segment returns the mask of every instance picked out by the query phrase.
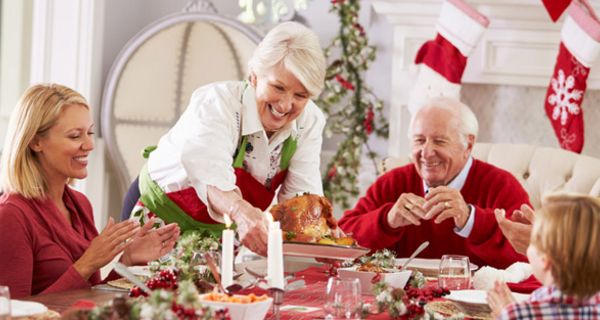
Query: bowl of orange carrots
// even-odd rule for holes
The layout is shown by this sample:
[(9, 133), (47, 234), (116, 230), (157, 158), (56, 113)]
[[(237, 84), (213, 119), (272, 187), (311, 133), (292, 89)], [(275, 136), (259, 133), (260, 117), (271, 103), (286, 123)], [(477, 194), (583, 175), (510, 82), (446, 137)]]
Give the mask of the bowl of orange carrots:
[(263, 319), (267, 313), (272, 303), (273, 299), (265, 294), (258, 296), (252, 293), (245, 295), (230, 295), (214, 292), (200, 295), (201, 302), (215, 310), (227, 308), (232, 320), (240, 320)]

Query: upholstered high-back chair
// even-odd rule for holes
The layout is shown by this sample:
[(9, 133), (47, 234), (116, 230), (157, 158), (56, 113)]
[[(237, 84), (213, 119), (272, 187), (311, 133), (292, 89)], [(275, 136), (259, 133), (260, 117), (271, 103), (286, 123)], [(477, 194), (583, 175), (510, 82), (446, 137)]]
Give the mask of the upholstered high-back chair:
[(227, 80), (240, 80), (247, 76), (247, 62), (262, 37), (248, 26), (238, 21), (216, 14), (212, 7), (206, 7), (207, 2), (200, 2), (205, 5), (203, 13), (194, 8), (164, 18), (148, 26), (129, 41), (117, 58), (110, 71), (103, 95), (101, 124), (102, 134), (106, 141), (109, 156), (114, 168), (117, 172), (120, 192), (124, 195), (129, 185), (139, 172), (145, 161), (140, 153), (144, 147), (157, 144), (159, 139), (177, 120), (188, 104), (192, 92), (200, 86), (213, 82)]
[[(487, 162), (510, 172), (523, 186), (529, 195), (531, 203), (535, 209), (540, 208), (542, 198), (548, 194), (558, 192), (571, 192), (600, 196), (600, 159), (578, 154), (561, 149), (521, 144), (508, 144), (476, 143), (472, 153), (474, 158)], [(409, 163), (409, 157), (404, 158), (389, 158), (382, 160), (381, 171), (386, 172), (396, 167)]]

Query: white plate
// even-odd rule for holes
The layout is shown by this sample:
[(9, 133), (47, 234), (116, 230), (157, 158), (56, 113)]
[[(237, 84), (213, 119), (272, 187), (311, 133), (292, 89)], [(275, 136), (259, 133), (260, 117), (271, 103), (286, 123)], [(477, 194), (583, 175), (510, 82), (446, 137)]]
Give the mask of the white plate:
[[(463, 312), (471, 314), (480, 313), (487, 313), (491, 312), (491, 311), (486, 300), (487, 292), (484, 290), (457, 290), (452, 292), (448, 295), (444, 297), (444, 298), (455, 303)], [(530, 296), (526, 294), (515, 293), (511, 293), (517, 302), (521, 302), (527, 300)]]
[[(373, 284), (371, 281), (377, 274), (374, 272), (356, 271), (357, 267), (353, 266), (348, 268), (339, 268), (338, 273), (341, 278), (355, 278), (359, 279), (361, 286), (361, 291), (363, 294), (372, 295), (374, 294), (372, 288)], [(385, 269), (391, 272), (380, 274), (383, 280), (388, 284), (393, 287), (398, 288), (404, 288), (409, 279), (412, 272), (411, 270), (401, 271), (397, 271), (389, 269)]]
[[(437, 276), (441, 259), (431, 259), (415, 258), (409, 263), (407, 267), (416, 269), (422, 272), (426, 276)], [(403, 265), (407, 258), (396, 258), (395, 262), (398, 268)], [(470, 270), (473, 271), (477, 270), (479, 268), (476, 264), (470, 263)]]
[(37, 302), (26, 301), (18, 300), (11, 299), (11, 316), (16, 318), (17, 317), (22, 317), (31, 316), (43, 313), (48, 311), (48, 308), (42, 304)]
[(141, 276), (144, 277), (149, 278), (152, 276), (152, 272), (150, 270), (149, 266), (132, 266), (128, 267), (128, 269), (130, 272), (137, 276)]
[(306, 257), (332, 259), (338, 259), (342, 260), (351, 259), (355, 259), (364, 255), (369, 252), (369, 249), (358, 246), (347, 246), (323, 244), (293, 242), (283, 241), (283, 254), (287, 256)]
[[(453, 290), (449, 295), (445, 296), (446, 299), (454, 301), (471, 303), (480, 304), (487, 304), (486, 297), (488, 293), (484, 290)], [(526, 300), (531, 296), (527, 294), (515, 293), (511, 293), (517, 302), (521, 302)]]

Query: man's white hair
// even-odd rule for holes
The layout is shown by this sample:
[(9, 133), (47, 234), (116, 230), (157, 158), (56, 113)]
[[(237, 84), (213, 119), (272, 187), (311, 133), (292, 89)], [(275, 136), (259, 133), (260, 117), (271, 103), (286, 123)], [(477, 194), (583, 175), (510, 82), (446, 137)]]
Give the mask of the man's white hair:
[(454, 98), (439, 96), (431, 99), (427, 102), (416, 112), (412, 116), (408, 132), (409, 139), (412, 135), (414, 121), (420, 112), (424, 109), (437, 109), (448, 110), (454, 115), (454, 119), (458, 121), (457, 124), (462, 144), (466, 147), (468, 142), (467, 137), (472, 134), (476, 138), (478, 134), (478, 121), (475, 115), (467, 105)]
[(284, 22), (272, 29), (259, 44), (248, 63), (249, 72), (254, 73), (259, 76), (264, 74), (272, 68), (280, 63), (298, 79), (307, 90), (311, 97), (317, 97), (321, 92), (324, 86), (324, 81), (326, 70), (326, 61), (317, 36), (314, 32), (303, 25), (295, 22)]

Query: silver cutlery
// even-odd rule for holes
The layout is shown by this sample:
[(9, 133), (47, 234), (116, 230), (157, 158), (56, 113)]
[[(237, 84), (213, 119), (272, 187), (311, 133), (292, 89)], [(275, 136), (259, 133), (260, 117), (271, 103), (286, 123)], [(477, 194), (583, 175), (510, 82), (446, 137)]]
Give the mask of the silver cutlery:
[(404, 263), (401, 267), (400, 270), (405, 270), (405, 269), (412, 260), (426, 248), (428, 247), (429, 243), (430, 242), (426, 241), (422, 243), (412, 254)]
[(127, 266), (124, 265), (118, 262), (117, 261), (114, 265), (114, 270), (119, 274), (138, 287), (146, 293), (150, 295), (152, 292), (152, 290), (146, 286), (144, 282), (138, 278), (131, 272), (128, 270)]
[(220, 274), (215, 263), (214, 259), (211, 254), (207, 252), (203, 255), (211, 272), (217, 283), (219, 289), (224, 293), (228, 295), (231, 295), (239, 290), (243, 289), (241, 285), (234, 283), (224, 288), (222, 284)]
[[(247, 287), (251, 287), (258, 284), (262, 289), (268, 289), (268, 287), (265, 274), (262, 274), (248, 267), (244, 267), (245, 271), (249, 274), (253, 276), (256, 280)], [(297, 280), (293, 281), (287, 283), (284, 289), (287, 292), (295, 290), (302, 288), (306, 286), (306, 282), (302, 278)], [(285, 280), (290, 280), (294, 277), (287, 276)]]
[(284, 291), (287, 292), (303, 288), (307, 285), (306, 284), (305, 280), (301, 279), (286, 284)]

